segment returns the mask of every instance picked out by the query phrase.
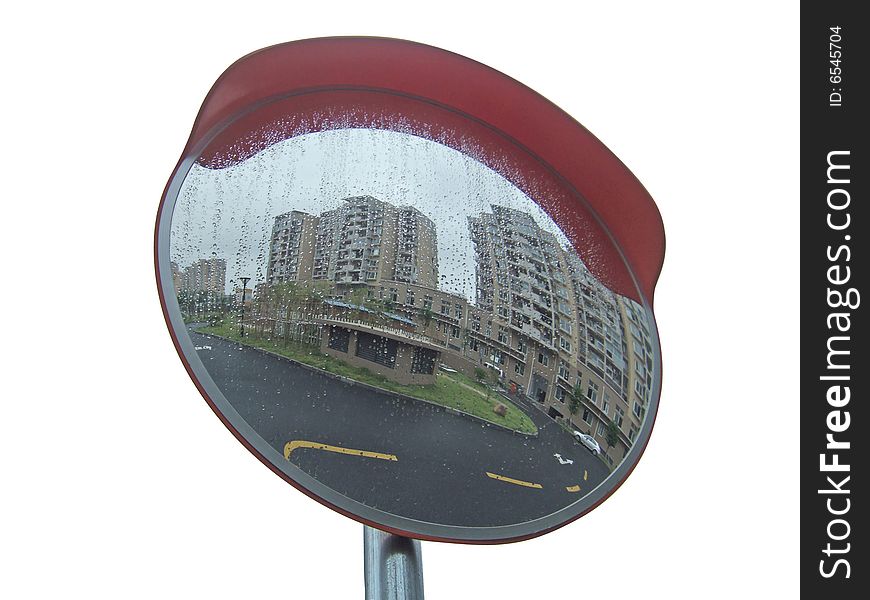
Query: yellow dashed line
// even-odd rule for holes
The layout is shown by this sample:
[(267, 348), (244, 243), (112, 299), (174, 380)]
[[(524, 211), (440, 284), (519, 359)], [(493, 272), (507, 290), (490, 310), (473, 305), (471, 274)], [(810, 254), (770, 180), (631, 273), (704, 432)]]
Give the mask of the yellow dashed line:
[(584, 474), (583, 478), (585, 482), (588, 478), (588, 471), (586, 470), (584, 470)]
[(541, 484), (528, 482), (504, 476), (495, 474), (490, 472), (486, 472), (486, 475), (490, 478), (530, 488), (540, 489), (542, 488)]
[(579, 485), (573, 485), (575, 486), (571, 486), (564, 488), (569, 492), (579, 492), (581, 488), (580, 487)]
[(285, 459), (289, 460), (291, 453), (298, 448), (308, 448), (343, 454), (386, 460), (397, 461), (397, 455), (346, 448), (302, 440), (294, 440), (285, 444), (284, 451), (284, 455)]

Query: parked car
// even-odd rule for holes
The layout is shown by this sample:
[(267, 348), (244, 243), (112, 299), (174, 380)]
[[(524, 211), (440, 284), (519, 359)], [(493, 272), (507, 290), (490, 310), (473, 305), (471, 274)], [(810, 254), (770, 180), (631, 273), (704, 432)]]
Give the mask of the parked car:
[(600, 454), (601, 452), (600, 446), (596, 440), (589, 434), (585, 434), (575, 430), (574, 432), (574, 436), (577, 441), (586, 447), (594, 454)]

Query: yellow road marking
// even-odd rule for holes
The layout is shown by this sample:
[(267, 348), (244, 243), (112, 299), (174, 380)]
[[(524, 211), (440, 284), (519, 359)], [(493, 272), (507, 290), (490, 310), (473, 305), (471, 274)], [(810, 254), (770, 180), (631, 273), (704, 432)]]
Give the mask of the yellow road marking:
[(327, 451), (331, 452), (385, 460), (398, 461), (396, 455), (369, 451), (346, 448), (320, 443), (302, 440), (294, 440), (285, 444), (284, 451), (284, 455), (285, 459), (289, 460), (291, 453), (298, 448), (307, 448)]
[(518, 485), (538, 489), (542, 488), (541, 484), (528, 482), (504, 476), (496, 474), (490, 472), (486, 472), (486, 475), (490, 478)]
[(578, 485), (573, 485), (575, 486), (571, 486), (564, 488), (569, 492), (579, 492), (580, 490), (580, 486)]
[(586, 470), (584, 470), (584, 476), (583, 478), (585, 482), (588, 478), (588, 471)]

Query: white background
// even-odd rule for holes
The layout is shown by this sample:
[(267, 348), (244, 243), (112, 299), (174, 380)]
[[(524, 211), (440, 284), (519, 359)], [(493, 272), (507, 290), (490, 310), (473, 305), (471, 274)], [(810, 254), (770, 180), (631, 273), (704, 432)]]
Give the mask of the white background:
[(793, 597), (797, 595), (798, 485), (798, 12), (793, 3), (732, 2), (726, 6), (689, 3), (519, 3), (429, 2), (247, 2), (233, 3), (71, 3), (5, 7), (2, 25), (2, 248), (3, 374), (0, 443), (0, 598), (362, 598), (362, 527), (295, 492), (242, 448), (201, 399), (176, 356), (160, 312), (153, 274), (151, 237), (158, 202), (208, 88), (229, 64), (252, 50), (288, 40), (326, 35), (365, 34), (412, 39), (456, 51), (509, 74), (551, 99), (595, 133), (630, 167), (657, 200), (666, 226), (668, 250), (655, 301), (665, 366), (661, 407), (648, 451), (628, 481), (602, 506), (570, 526), (533, 541), (493, 547), (423, 544), (428, 598)]

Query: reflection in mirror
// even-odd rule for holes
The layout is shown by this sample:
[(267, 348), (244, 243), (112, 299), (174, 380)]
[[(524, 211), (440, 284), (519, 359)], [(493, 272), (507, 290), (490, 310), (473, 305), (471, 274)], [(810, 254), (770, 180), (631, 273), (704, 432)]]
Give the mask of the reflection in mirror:
[(596, 279), (551, 217), (499, 174), (461, 152), (420, 137), (384, 130), (346, 129), (307, 134), (280, 142), (237, 165), (219, 170), (194, 165), (187, 175), (172, 214), (170, 246), (172, 282), (190, 340), (214, 384), (246, 423), (289, 463), (345, 497), (395, 515), (437, 524), (479, 527), (518, 524), (549, 515), (578, 501), (604, 481), (635, 444), (655, 388), (655, 338), (646, 308), (613, 292)]

